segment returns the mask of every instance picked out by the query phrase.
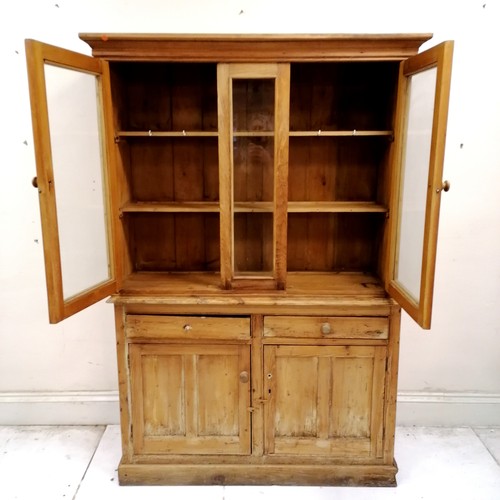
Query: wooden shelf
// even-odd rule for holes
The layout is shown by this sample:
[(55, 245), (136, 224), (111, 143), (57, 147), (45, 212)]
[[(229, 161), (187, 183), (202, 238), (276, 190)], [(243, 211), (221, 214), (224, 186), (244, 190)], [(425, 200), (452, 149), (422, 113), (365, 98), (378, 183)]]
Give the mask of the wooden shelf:
[(274, 206), (273, 202), (269, 201), (263, 202), (251, 201), (246, 202), (234, 202), (234, 212), (239, 213), (261, 213), (272, 212)]
[(219, 212), (219, 202), (202, 202), (191, 201), (187, 202), (133, 202), (125, 204), (121, 209), (121, 213), (189, 213), (198, 212), (202, 213), (211, 212)]
[(347, 202), (341, 201), (327, 202), (291, 201), (288, 204), (288, 213), (384, 213), (389, 210), (383, 205), (372, 202)]
[(232, 133), (233, 137), (274, 137), (275, 134), (274, 131), (236, 131)]
[(218, 131), (189, 131), (185, 130), (179, 131), (155, 131), (149, 130), (147, 131), (118, 131), (116, 134), (117, 137), (144, 137), (167, 138), (190, 137), (218, 137)]
[(315, 131), (290, 131), (289, 134), (290, 137), (375, 137), (380, 136), (393, 137), (393, 131), (389, 130), (338, 130), (334, 131), (324, 130), (317, 130)]
[(123, 287), (119, 295), (114, 297), (112, 301), (116, 302), (129, 295), (141, 295), (160, 296), (162, 300), (168, 300), (168, 295), (189, 295), (195, 298), (199, 295), (215, 295), (226, 300), (229, 296), (246, 294), (253, 296), (263, 304), (275, 304), (276, 296), (280, 296), (284, 299), (291, 296), (298, 297), (304, 301), (311, 300), (311, 295), (318, 296), (331, 296), (331, 300), (344, 300), (347, 296), (359, 301), (359, 296), (383, 298), (387, 301), (385, 292), (379, 278), (372, 274), (347, 272), (343, 273), (331, 272), (287, 272), (287, 292), (276, 290), (267, 299), (244, 290), (238, 292), (225, 290), (221, 286), (221, 278), (219, 273), (207, 272), (172, 273), (164, 272), (136, 272), (131, 274), (124, 280)]
[[(345, 202), (341, 201), (327, 202), (292, 201), (288, 203), (288, 213), (385, 213), (389, 210), (385, 206), (374, 202)], [(219, 202), (215, 201), (200, 202), (194, 201), (187, 202), (131, 202), (124, 205), (121, 209), (121, 213), (174, 213), (219, 212)], [(234, 202), (234, 213), (269, 213), (273, 211), (274, 206), (273, 202), (247, 201), (249, 202)]]
[[(316, 130), (312, 131), (289, 131), (289, 137), (392, 137), (394, 133), (392, 130), (337, 130), (333, 131), (329, 130)], [(275, 135), (274, 131), (233, 131), (233, 137), (272, 137)]]
[[(178, 212), (219, 212), (219, 202), (203, 202), (191, 201), (187, 202), (174, 201), (170, 202), (130, 202), (124, 205), (120, 210), (124, 213), (146, 213), (169, 212), (173, 213)], [(234, 211), (238, 213), (264, 213), (273, 211), (273, 202), (234, 202)]]

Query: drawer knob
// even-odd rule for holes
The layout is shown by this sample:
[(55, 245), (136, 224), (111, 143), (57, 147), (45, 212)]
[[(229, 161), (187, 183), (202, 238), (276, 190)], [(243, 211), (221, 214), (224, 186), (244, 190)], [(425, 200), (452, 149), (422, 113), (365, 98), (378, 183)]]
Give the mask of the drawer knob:
[(330, 334), (332, 330), (331, 327), (330, 323), (327, 322), (322, 324), (320, 329), (322, 334), (325, 335), (326, 335)]
[(239, 378), (240, 382), (245, 383), (247, 383), (249, 380), (249, 375), (247, 371), (242, 371), (239, 376)]
[(183, 327), (184, 331), (187, 333), (188, 333), (192, 330), (192, 326), (188, 324), (185, 324)]

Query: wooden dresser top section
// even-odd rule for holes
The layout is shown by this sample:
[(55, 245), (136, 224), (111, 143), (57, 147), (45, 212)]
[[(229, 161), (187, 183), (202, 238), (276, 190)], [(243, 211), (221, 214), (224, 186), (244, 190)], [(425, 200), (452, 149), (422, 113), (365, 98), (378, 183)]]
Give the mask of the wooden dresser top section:
[(294, 35), (262, 35), (226, 34), (222, 35), (208, 34), (199, 35), (185, 34), (130, 34), (80, 33), (80, 38), (91, 46), (93, 56), (113, 60), (208, 62), (299, 62), (360, 60), (403, 60), (417, 53), (420, 45), (431, 38), (433, 34), (378, 34)]

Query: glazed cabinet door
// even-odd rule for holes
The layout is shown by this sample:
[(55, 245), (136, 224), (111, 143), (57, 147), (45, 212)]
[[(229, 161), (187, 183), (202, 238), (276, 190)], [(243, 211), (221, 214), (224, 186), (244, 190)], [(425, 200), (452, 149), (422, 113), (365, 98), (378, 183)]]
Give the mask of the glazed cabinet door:
[(277, 455), (312, 455), (333, 457), (374, 459), (382, 456), (384, 383), (386, 347), (370, 346), (295, 346), (280, 345), (264, 347), (264, 396), (266, 400), (265, 409), (265, 453)]
[(244, 455), (250, 453), (250, 347), (242, 345), (231, 345), (131, 344), (129, 349), (132, 410), (132, 438), (134, 454), (229, 454)]
[(218, 93), (220, 188), (221, 277), (224, 287), (284, 288), (286, 276), (287, 206), (289, 95), (290, 64), (218, 64)]
[(445, 42), (401, 63), (399, 85), (398, 118), (396, 133), (396, 166), (394, 174), (391, 207), (392, 218), (389, 266), (389, 279), (386, 287), (389, 294), (396, 299), (417, 323), (424, 328), (430, 329), (441, 193), (450, 187), (442, 180), (453, 46), (453, 42)]
[(104, 140), (104, 117), (101, 112), (105, 94), (109, 91), (109, 79), (106, 62), (31, 40), (26, 40), (26, 47), (37, 172), (35, 184), (39, 192), (50, 322), (56, 323), (113, 293), (116, 287), (113, 264), (107, 169), (107, 150)]

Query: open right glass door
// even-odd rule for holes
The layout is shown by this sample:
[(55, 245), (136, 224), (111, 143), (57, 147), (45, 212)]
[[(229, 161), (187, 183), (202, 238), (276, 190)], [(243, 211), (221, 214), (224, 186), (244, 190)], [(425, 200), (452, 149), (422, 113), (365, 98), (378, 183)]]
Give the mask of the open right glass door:
[(398, 114), (396, 155), (399, 166), (394, 169), (391, 209), (392, 216), (391, 239), (387, 291), (422, 328), (429, 329), (431, 323), (433, 291), (441, 193), (444, 189), (442, 180), (453, 46), (453, 42), (445, 42), (403, 62), (400, 70)]

